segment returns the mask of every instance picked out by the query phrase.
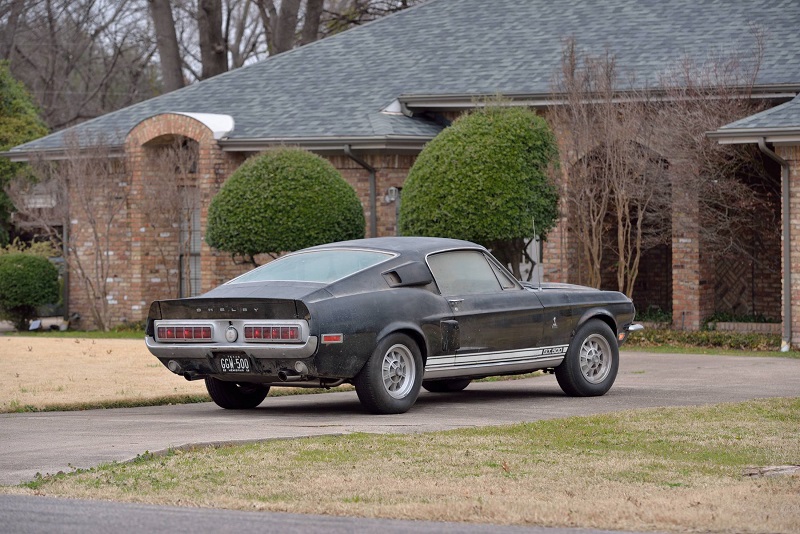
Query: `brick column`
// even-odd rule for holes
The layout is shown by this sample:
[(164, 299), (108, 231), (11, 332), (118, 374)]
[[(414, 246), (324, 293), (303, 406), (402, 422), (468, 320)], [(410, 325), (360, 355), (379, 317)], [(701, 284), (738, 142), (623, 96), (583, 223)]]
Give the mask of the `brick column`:
[(577, 271), (571, 268), (574, 264), (576, 252), (570, 237), (568, 219), (563, 211), (558, 219), (555, 227), (548, 233), (546, 241), (544, 241), (541, 261), (543, 269), (543, 279), (548, 282), (569, 283), (578, 281), (575, 275)]
[(133, 128), (126, 138), (126, 152), (131, 180), (130, 215), (130, 251), (128, 293), (125, 297), (134, 320), (146, 317), (150, 302), (157, 299), (174, 298), (175, 294), (167, 294), (165, 281), (170, 271), (177, 268), (177, 252), (175, 258), (175, 265), (165, 265), (163, 260), (154, 252), (154, 239), (174, 240), (177, 251), (178, 230), (174, 228), (152, 230), (148, 224), (145, 207), (152, 193), (148, 191), (153, 181), (161, 178), (152, 166), (152, 159), (147, 152), (152, 146), (167, 142), (174, 137), (183, 137), (196, 141), (198, 149), (197, 169), (193, 176), (200, 196), (202, 243), (200, 262), (201, 290), (206, 291), (244, 271), (246, 267), (234, 265), (229, 256), (211, 250), (204, 241), (209, 203), (227, 177), (244, 160), (242, 155), (232, 155), (222, 151), (212, 132), (206, 125), (192, 117), (179, 114), (165, 113), (148, 118)]
[(700, 330), (703, 319), (714, 313), (714, 259), (703, 253), (699, 229), (699, 200), (697, 196), (697, 190), (683, 187), (680, 180), (673, 180), (672, 197), (672, 296), (673, 328), (684, 330)]
[[(800, 345), (800, 146), (775, 146), (775, 152), (789, 163), (789, 179), (790, 199), (789, 210), (790, 222), (791, 286), (791, 312), (792, 316), (791, 335), (791, 343), (794, 348)], [(781, 240), (781, 257), (783, 257), (783, 247), (787, 245)], [(781, 315), (783, 320), (784, 301), (782, 297)], [(788, 208), (782, 205), (782, 211)]]
[(561, 192), (559, 204), (559, 216), (556, 222), (556, 226), (547, 234), (547, 238), (543, 244), (542, 257), (540, 259), (544, 281), (562, 283), (579, 283), (583, 281), (577, 259), (578, 255), (577, 244), (569, 229), (569, 211), (566, 199), (569, 182), (566, 166), (562, 165), (557, 185)]

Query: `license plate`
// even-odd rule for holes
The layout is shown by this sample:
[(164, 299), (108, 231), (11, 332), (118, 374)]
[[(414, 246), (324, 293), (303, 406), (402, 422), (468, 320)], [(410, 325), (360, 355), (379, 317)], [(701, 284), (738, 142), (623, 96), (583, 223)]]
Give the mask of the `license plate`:
[(224, 355), (219, 357), (219, 363), (222, 373), (249, 373), (251, 369), (250, 361), (248, 357), (240, 355)]

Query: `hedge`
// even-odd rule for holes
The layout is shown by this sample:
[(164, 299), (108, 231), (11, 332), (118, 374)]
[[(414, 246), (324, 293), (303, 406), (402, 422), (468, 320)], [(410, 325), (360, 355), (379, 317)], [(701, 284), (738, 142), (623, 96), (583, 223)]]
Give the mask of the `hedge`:
[(31, 320), (37, 316), (37, 307), (46, 304), (57, 302), (59, 298), (58, 269), (46, 258), (30, 254), (18, 253), (0, 255), (0, 317), (12, 321), (18, 330), (27, 330)]
[(781, 336), (773, 334), (749, 333), (714, 331), (683, 331), (667, 329), (646, 329), (632, 334), (624, 345), (628, 347), (655, 347), (667, 345), (682, 347), (694, 347), (714, 349), (760, 351), (777, 351), (781, 345)]
[(307, 151), (294, 148), (284, 148), (270, 151), (248, 160), (233, 173), (210, 203), (206, 240), (211, 247), (250, 259), (262, 253), (278, 254), (324, 243), (364, 237), (365, 222), (362, 206), (354, 190), (328, 161)]
[(557, 145), (554, 135), (544, 120), (529, 109), (491, 105), (458, 119), (430, 142), (420, 154), (412, 168), (403, 188), (399, 225), (402, 235), (423, 235), (460, 238), (486, 244), (493, 241), (507, 241), (532, 236), (534, 218), (537, 233), (543, 236), (554, 226), (557, 215), (558, 194), (549, 177), (549, 170), (557, 163)]

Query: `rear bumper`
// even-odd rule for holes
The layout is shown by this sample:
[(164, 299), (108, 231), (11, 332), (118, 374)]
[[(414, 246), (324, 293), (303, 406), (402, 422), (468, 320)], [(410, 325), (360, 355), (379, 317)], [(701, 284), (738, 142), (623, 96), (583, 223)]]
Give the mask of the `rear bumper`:
[(274, 343), (267, 344), (253, 343), (159, 343), (148, 335), (145, 339), (148, 350), (159, 359), (179, 358), (184, 359), (199, 359), (206, 360), (218, 353), (242, 353), (256, 359), (302, 359), (310, 357), (316, 352), (318, 344), (317, 336), (309, 336), (304, 343), (288, 343), (284, 344)]

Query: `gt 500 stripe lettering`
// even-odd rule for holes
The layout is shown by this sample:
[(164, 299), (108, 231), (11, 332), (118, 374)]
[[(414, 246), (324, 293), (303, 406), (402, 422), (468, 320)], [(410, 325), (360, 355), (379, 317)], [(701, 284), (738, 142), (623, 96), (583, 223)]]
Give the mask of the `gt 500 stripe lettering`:
[(568, 345), (560, 345), (558, 346), (543, 347), (505, 351), (480, 352), (457, 354), (453, 362), (453, 355), (446, 355), (430, 357), (426, 365), (426, 370), (439, 371), (452, 369), (457, 370), (511, 364), (533, 363), (540, 360), (548, 360), (567, 353)]

